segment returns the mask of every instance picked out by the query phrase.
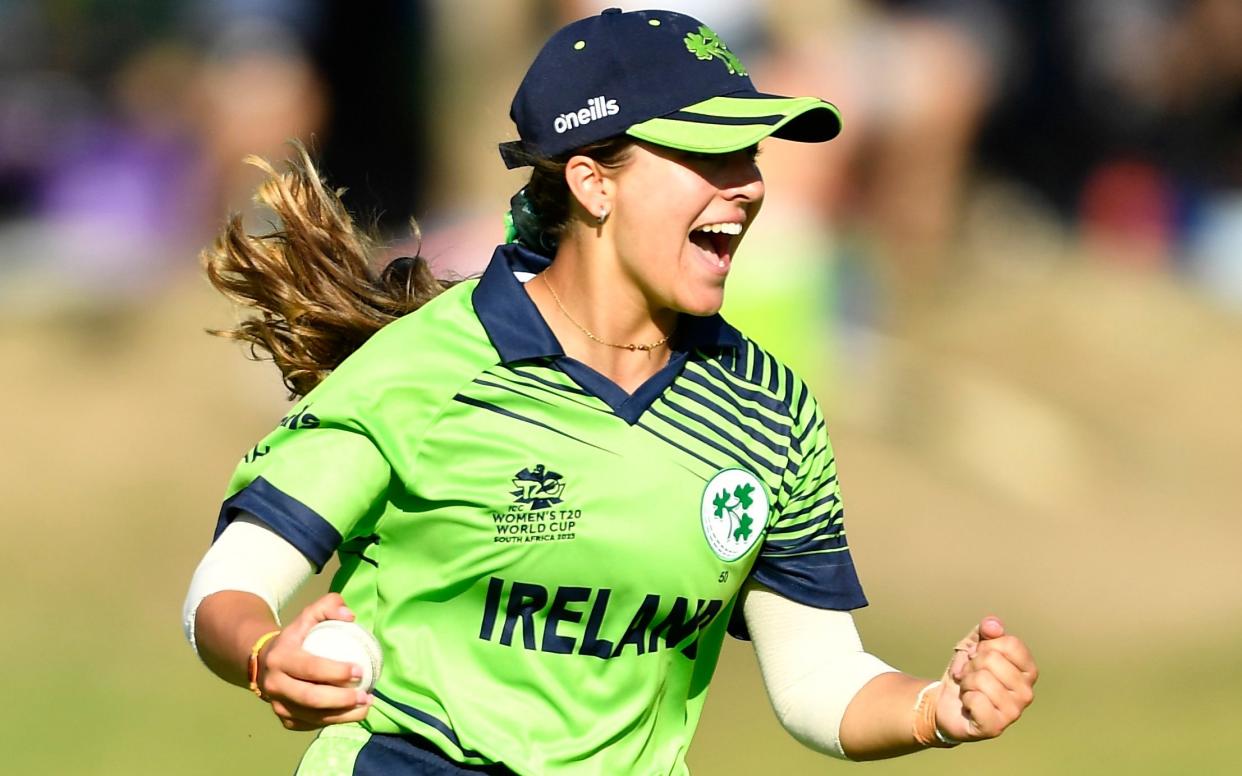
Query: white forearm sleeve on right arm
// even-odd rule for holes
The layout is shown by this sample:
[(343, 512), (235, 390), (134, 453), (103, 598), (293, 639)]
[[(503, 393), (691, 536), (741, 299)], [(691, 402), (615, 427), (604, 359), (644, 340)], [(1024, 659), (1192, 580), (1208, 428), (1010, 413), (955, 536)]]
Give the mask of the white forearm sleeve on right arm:
[(840, 728), (847, 706), (861, 688), (876, 676), (897, 670), (864, 651), (850, 612), (820, 609), (794, 602), (768, 589), (752, 584), (744, 592), (742, 601), (744, 618), (752, 639), (769, 698), (783, 727), (800, 742), (813, 749), (842, 759), (848, 759), (840, 740)]

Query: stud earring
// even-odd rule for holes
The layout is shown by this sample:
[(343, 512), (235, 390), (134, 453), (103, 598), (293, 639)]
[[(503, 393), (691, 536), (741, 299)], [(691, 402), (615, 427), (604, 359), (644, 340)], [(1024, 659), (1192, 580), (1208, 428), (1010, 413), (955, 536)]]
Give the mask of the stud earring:
[(606, 220), (609, 213), (609, 209), (607, 205), (602, 205), (598, 217), (598, 222), (600, 225), (604, 224)]

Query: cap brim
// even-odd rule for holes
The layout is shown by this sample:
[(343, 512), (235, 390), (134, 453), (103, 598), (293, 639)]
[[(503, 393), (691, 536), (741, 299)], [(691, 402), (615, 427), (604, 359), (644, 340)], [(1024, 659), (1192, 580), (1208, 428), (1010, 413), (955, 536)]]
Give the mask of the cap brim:
[(815, 97), (783, 97), (752, 92), (745, 96), (718, 96), (687, 107), (674, 113), (632, 125), (625, 134), (658, 145), (700, 153), (726, 153), (746, 148), (769, 136), (803, 142), (822, 142), (834, 138), (841, 130), (840, 114), (834, 105)]

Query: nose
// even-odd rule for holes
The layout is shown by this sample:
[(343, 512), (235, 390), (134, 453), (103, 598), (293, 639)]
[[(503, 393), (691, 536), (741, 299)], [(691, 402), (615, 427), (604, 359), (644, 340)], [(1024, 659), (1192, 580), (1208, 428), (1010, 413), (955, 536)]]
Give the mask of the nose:
[(726, 200), (734, 201), (753, 202), (762, 200), (765, 191), (762, 175), (757, 164), (749, 152), (743, 151), (733, 154), (730, 163), (725, 167), (717, 184)]

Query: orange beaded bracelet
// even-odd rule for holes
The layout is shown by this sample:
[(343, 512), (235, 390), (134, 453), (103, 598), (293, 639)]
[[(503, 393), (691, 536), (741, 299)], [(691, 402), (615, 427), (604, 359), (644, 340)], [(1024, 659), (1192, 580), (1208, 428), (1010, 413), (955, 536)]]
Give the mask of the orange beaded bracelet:
[(249, 656), (248, 663), (249, 689), (258, 697), (262, 700), (262, 692), (258, 686), (257, 682), (258, 678), (258, 657), (260, 652), (267, 642), (279, 635), (282, 631), (278, 629), (273, 631), (266, 633), (258, 638), (251, 649)]

